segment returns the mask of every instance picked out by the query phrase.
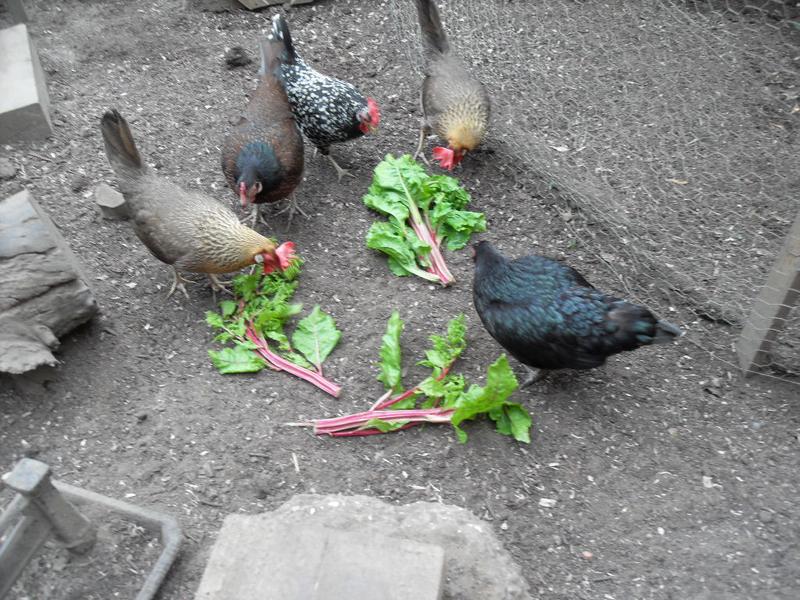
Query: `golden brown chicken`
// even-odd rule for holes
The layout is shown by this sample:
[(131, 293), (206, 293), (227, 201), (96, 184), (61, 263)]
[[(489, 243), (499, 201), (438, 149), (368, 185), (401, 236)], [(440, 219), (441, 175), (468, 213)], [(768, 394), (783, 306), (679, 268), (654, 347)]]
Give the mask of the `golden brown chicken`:
[(102, 116), (101, 126), (107, 157), (117, 176), (120, 189), (130, 208), (135, 233), (155, 257), (174, 268), (174, 281), (167, 298), (178, 288), (188, 297), (180, 271), (196, 272), (207, 274), (215, 291), (225, 288), (215, 275), (235, 271), (255, 263), (285, 267), (287, 257), (277, 250), (275, 242), (240, 223), (236, 215), (227, 207), (205, 195), (187, 190), (151, 172), (141, 159), (126, 121), (116, 110), (110, 110)]
[(447, 141), (448, 147), (435, 147), (432, 154), (442, 167), (450, 170), (461, 161), (466, 152), (474, 150), (482, 141), (487, 131), (490, 111), (490, 101), (483, 85), (470, 74), (458, 57), (453, 54), (443, 28), (438, 10), (433, 0), (415, 0), (421, 30), (425, 61), (425, 77), (422, 87), (422, 106), (424, 118), (415, 159), (422, 151), (425, 137), (432, 130), (441, 139)]

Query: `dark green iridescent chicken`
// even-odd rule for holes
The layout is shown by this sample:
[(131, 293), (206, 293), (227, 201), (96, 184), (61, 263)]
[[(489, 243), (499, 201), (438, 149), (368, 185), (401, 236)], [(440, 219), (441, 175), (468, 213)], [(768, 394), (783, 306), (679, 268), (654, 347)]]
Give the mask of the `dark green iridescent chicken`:
[(654, 316), (648, 309), (609, 295), (591, 286), (579, 272), (564, 264), (542, 256), (532, 255), (510, 260), (501, 255), (490, 243), (483, 241), (474, 246), (475, 269), (473, 287), (474, 305), (486, 329), (499, 344), (526, 366), (543, 371), (533, 373), (525, 383), (536, 381), (548, 370), (568, 368), (575, 369), (588, 369), (601, 366), (610, 355), (652, 344), (670, 341), (683, 334), (679, 328)]

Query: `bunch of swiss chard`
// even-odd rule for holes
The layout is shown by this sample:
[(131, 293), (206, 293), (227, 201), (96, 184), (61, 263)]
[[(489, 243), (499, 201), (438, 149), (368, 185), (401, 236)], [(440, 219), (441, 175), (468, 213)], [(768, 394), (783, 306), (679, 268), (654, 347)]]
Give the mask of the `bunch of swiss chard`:
[(470, 200), (469, 194), (461, 187), (457, 179), (444, 175), (431, 175), (409, 155), (396, 158), (390, 154), (375, 169), (372, 183), (363, 200), (367, 207), (389, 217), (386, 221), (375, 222), (369, 229), (366, 240), (368, 247), (386, 254), (390, 270), (398, 276), (416, 275), (429, 281), (440, 282), (446, 286), (455, 281), (446, 264), (442, 252), (442, 245), (451, 251), (464, 248), (473, 233), (487, 230), (484, 214), (464, 210)]
[(234, 300), (221, 301), (219, 313), (210, 311), (206, 314), (206, 323), (219, 332), (214, 340), (228, 345), (220, 351), (210, 350), (209, 354), (214, 365), (222, 374), (259, 372), (266, 367), (277, 371), (286, 371), (309, 382), (335, 397), (340, 394), (340, 386), (324, 377), (322, 364), (337, 344), (341, 336), (332, 318), (317, 306), (304, 318), (298, 322), (290, 338), (284, 331), (287, 322), (302, 311), (302, 305), (291, 301), (297, 287), (301, 261), (296, 259), (283, 271), (277, 270), (267, 273), (240, 274), (233, 279)]
[(468, 385), (463, 376), (450, 373), (453, 365), (466, 347), (466, 329), (463, 314), (449, 321), (446, 336), (430, 336), (432, 347), (425, 352), (425, 359), (416, 364), (431, 368), (431, 374), (413, 387), (405, 388), (402, 383), (402, 354), (400, 340), (403, 324), (398, 313), (394, 312), (389, 320), (380, 351), (380, 373), (378, 377), (387, 391), (367, 411), (340, 417), (315, 420), (311, 422), (291, 424), (301, 426), (313, 426), (316, 435), (345, 436), (361, 436), (378, 434), (405, 429), (424, 423), (448, 423), (453, 426), (459, 441), (466, 442), (467, 435), (460, 426), (462, 422), (484, 414), (494, 421), (498, 432), (526, 443), (530, 441), (531, 417), (523, 406), (507, 400), (519, 385), (505, 355), (501, 355), (488, 369), (485, 386)]

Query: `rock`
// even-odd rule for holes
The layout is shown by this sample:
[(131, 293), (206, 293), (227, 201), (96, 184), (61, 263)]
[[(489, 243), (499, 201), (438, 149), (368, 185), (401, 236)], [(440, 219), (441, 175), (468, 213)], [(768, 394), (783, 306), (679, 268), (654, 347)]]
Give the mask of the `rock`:
[(0, 179), (10, 179), (15, 178), (17, 170), (16, 166), (8, 159), (0, 159)]
[(104, 217), (109, 219), (122, 220), (130, 218), (130, 213), (129, 208), (122, 194), (115, 190), (105, 183), (102, 183), (96, 187), (94, 194), (96, 203), (99, 207)]
[(252, 59), (248, 55), (244, 48), (238, 46), (234, 46), (226, 51), (225, 56), (225, 61), (228, 69), (231, 69), (248, 65), (248, 64), (252, 63)]
[(6, 324), (14, 322), (19, 325), (6, 326), (10, 340), (31, 350), (39, 349), (30, 356), (31, 363), (52, 364), (53, 359), (44, 351), (54, 346), (54, 336), (61, 336), (90, 319), (97, 311), (97, 305), (75, 258), (61, 235), (50, 220), (26, 190), (0, 200), (0, 316)]
[[(258, 515), (231, 515), (227, 517), (194, 600), (225, 600), (250, 596), (233, 594), (233, 586), (243, 583), (242, 577), (252, 575), (258, 578), (264, 587), (259, 588), (259, 598), (270, 599), (265, 587), (274, 580), (301, 566), (295, 561), (285, 561), (271, 554), (271, 564), (259, 561), (261, 545), (272, 534), (285, 542), (309, 528), (323, 527), (342, 533), (357, 534), (362, 544), (373, 538), (389, 537), (430, 546), (425, 555), (433, 562), (436, 558), (436, 551), (430, 548), (441, 547), (444, 551), (444, 597), (453, 600), (527, 600), (531, 598), (519, 568), (497, 539), (489, 526), (465, 509), (436, 503), (419, 502), (404, 506), (397, 506), (364, 496), (323, 495), (296, 495), (275, 511)], [(234, 534), (238, 531), (243, 536), (237, 544), (231, 544), (225, 533), (229, 526)], [(423, 598), (416, 595), (378, 595), (366, 596), (377, 600), (388, 598)], [(372, 557), (374, 565), (386, 565), (383, 560)], [(294, 596), (275, 596), (292, 600)], [(403, 581), (399, 573), (394, 581)], [(315, 559), (309, 556), (307, 560), (311, 564)], [(341, 595), (352, 598), (365, 596)]]

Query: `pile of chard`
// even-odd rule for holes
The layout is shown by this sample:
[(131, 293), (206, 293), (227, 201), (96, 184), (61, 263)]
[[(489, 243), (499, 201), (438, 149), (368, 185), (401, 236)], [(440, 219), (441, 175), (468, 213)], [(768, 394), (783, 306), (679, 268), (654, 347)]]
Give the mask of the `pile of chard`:
[(413, 387), (405, 388), (402, 383), (402, 355), (400, 341), (403, 325), (398, 313), (394, 312), (389, 320), (380, 351), (380, 374), (377, 379), (384, 384), (386, 391), (367, 411), (344, 416), (290, 424), (296, 426), (313, 426), (315, 434), (339, 437), (375, 435), (409, 428), (424, 423), (448, 423), (453, 426), (459, 441), (466, 442), (467, 434), (461, 427), (462, 422), (484, 414), (494, 421), (498, 432), (525, 443), (530, 441), (531, 417), (523, 406), (507, 400), (518, 387), (518, 383), (505, 355), (501, 355), (488, 369), (485, 386), (472, 385), (468, 387), (464, 377), (451, 372), (453, 365), (466, 347), (466, 331), (464, 315), (460, 315), (449, 322), (446, 336), (431, 335), (432, 347), (418, 364), (431, 369), (431, 374)]
[(452, 251), (464, 248), (473, 233), (487, 230), (484, 214), (464, 210), (471, 198), (456, 179), (445, 175), (431, 175), (409, 155), (396, 158), (390, 154), (375, 168), (372, 184), (363, 199), (367, 207), (387, 216), (387, 220), (374, 222), (367, 233), (367, 247), (388, 255), (388, 266), (393, 273), (399, 276), (413, 275), (447, 286), (455, 281), (447, 265), (441, 250), (443, 246)]
[(208, 311), (205, 321), (218, 332), (214, 341), (229, 345), (221, 350), (208, 350), (215, 367), (223, 374), (257, 372), (267, 368), (277, 371), (285, 371), (309, 382), (335, 397), (340, 394), (341, 387), (324, 376), (322, 364), (339, 342), (341, 335), (332, 317), (316, 306), (307, 316), (298, 322), (290, 338), (283, 330), (290, 319), (301, 312), (302, 304), (290, 303), (297, 287), (302, 261), (294, 255), (283, 271), (266, 268), (261, 272), (237, 275), (233, 280), (234, 300), (221, 301), (219, 312)]

